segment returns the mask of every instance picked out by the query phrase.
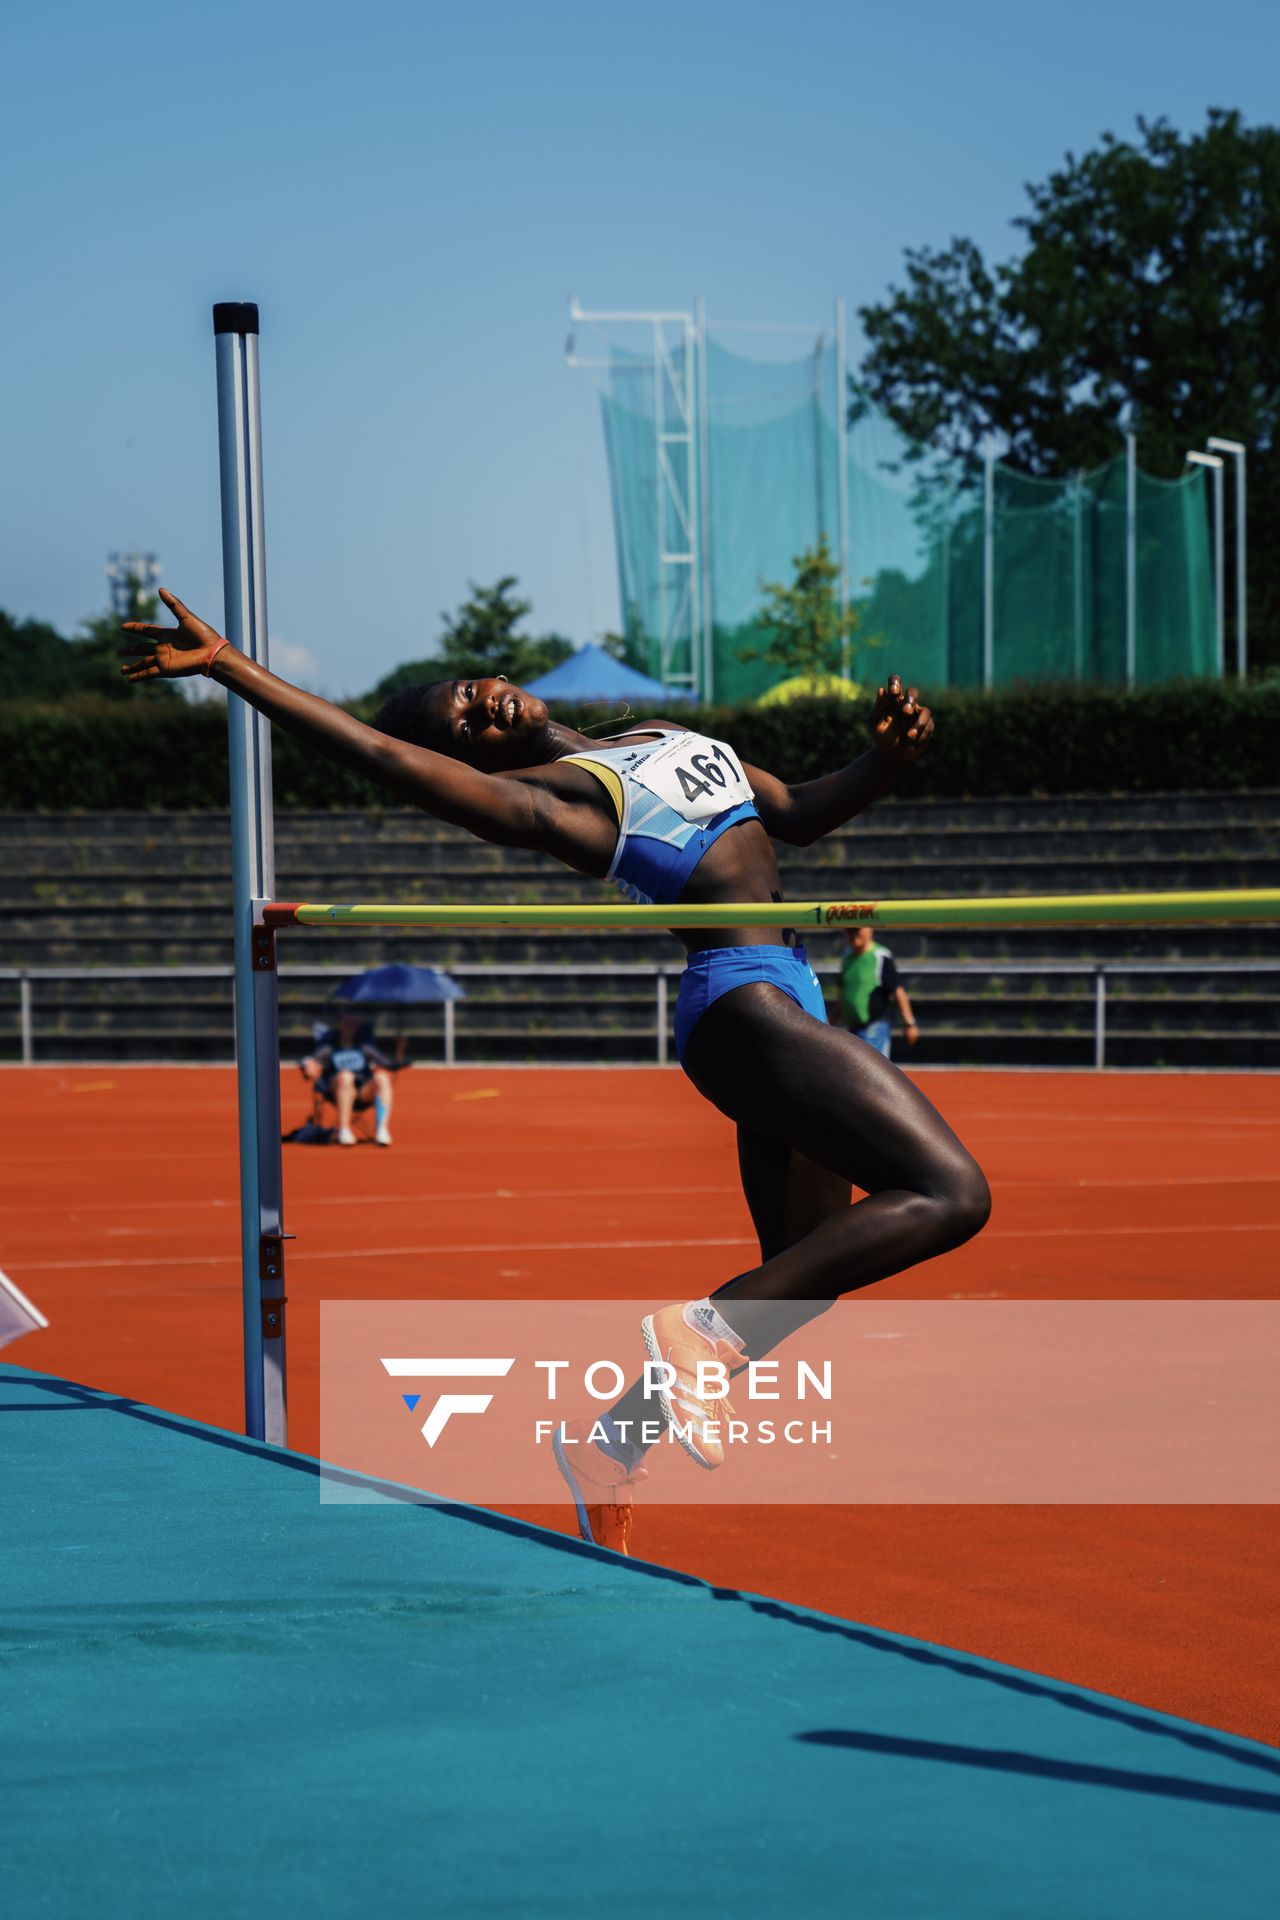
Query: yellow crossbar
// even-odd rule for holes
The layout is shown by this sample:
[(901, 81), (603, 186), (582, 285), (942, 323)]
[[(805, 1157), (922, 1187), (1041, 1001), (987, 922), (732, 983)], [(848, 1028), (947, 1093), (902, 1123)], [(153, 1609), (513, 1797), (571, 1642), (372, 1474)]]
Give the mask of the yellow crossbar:
[(369, 925), (546, 928), (846, 927), (863, 923), (885, 928), (957, 928), (1146, 925), (1272, 921), (1280, 919), (1280, 889), (1231, 890), (864, 901), (643, 906), (616, 904), (343, 904), (262, 902), (261, 919), (266, 926), (362, 926)]

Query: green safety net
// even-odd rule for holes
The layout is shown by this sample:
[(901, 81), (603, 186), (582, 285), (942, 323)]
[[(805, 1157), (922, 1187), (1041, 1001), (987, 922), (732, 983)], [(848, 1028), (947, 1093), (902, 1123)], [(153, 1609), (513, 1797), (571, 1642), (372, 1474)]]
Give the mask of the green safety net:
[[(766, 583), (790, 581), (796, 557), (824, 535), (835, 558), (844, 540), (849, 598), (859, 617), (848, 664), (853, 679), (872, 680), (891, 664), (931, 688), (1066, 679), (1122, 683), (1128, 676), (1129, 508), (1125, 458), (1062, 480), (1031, 479), (997, 462), (988, 499), (982, 471), (909, 441), (865, 396), (853, 395), (842, 501), (836, 350), (826, 334), (803, 359), (751, 360), (684, 326), (655, 326), (648, 351), (611, 350), (600, 386), (624, 621), (632, 663), (673, 685), (690, 684), (722, 701), (755, 697), (784, 676), (752, 655), (767, 642), (759, 621)], [(1143, 683), (1218, 671), (1206, 477), (1197, 469), (1172, 482), (1137, 473), (1133, 517), (1134, 678)]]

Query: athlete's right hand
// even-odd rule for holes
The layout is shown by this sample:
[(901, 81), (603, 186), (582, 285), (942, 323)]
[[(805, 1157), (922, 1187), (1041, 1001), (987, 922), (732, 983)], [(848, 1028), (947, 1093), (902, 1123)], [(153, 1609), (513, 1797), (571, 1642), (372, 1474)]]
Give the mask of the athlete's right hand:
[(195, 615), (173, 593), (161, 588), (159, 597), (179, 622), (176, 628), (160, 627), (139, 622), (124, 622), (121, 630), (131, 638), (117, 649), (125, 663), (120, 670), (131, 683), (158, 677), (168, 679), (184, 677), (203, 672), (216, 651), (228, 645), (222, 636)]
[(876, 748), (898, 762), (913, 761), (922, 754), (933, 732), (932, 712), (921, 704), (916, 687), (909, 687), (904, 691), (900, 677), (892, 673), (879, 691), (868, 726)]

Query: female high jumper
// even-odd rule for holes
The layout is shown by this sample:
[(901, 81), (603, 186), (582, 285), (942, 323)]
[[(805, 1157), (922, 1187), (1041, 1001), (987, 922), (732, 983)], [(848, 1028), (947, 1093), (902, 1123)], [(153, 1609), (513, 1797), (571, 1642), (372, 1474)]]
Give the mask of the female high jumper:
[[(699, 1301), (670, 1306), (643, 1318), (643, 1346), (667, 1386), (656, 1395), (672, 1437), (704, 1468), (721, 1464), (727, 1400), (699, 1391), (698, 1362), (739, 1370), (841, 1297), (962, 1244), (986, 1224), (991, 1198), (981, 1169), (921, 1091), (861, 1038), (828, 1025), (819, 985), (792, 933), (750, 926), (678, 933), (689, 954), (674, 1013), (677, 1057), (697, 1090), (736, 1125), (742, 1187), (760, 1244), (761, 1262)], [(866, 808), (924, 751), (934, 726), (916, 691), (889, 675), (871, 713), (871, 748), (843, 769), (795, 786), (740, 761), (730, 744), (654, 720), (601, 743), (552, 721), (543, 702), (500, 677), (444, 680), (396, 692), (370, 726), (258, 666), (164, 590), (176, 629), (126, 622), (123, 673), (131, 682), (207, 674), (313, 748), (412, 805), (491, 843), (546, 852), (591, 879), (614, 879), (632, 901), (661, 905), (782, 901), (773, 840), (807, 847)], [(626, 1553), (645, 1440), (662, 1430), (638, 1381), (604, 1418), (563, 1423), (553, 1445), (585, 1538)]]

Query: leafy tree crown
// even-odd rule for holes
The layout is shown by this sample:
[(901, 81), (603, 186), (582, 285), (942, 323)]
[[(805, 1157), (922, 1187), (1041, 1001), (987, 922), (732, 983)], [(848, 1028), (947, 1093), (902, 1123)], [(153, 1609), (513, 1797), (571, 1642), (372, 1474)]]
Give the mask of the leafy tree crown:
[(470, 582), (468, 597), (455, 613), (441, 613), (442, 631), (438, 653), (403, 663), (379, 682), (370, 698), (383, 699), (401, 687), (461, 676), (491, 677), (502, 673), (518, 685), (536, 678), (569, 656), (573, 650), (572, 641), (555, 633), (534, 637), (516, 631), (532, 609), (532, 602), (516, 594), (517, 577), (503, 576), (489, 587)]
[(825, 532), (814, 546), (793, 557), (794, 577), (790, 583), (765, 583), (759, 623), (769, 637), (762, 649), (747, 648), (739, 655), (744, 661), (760, 660), (783, 671), (784, 675), (814, 677), (840, 673), (848, 643), (856, 631), (858, 619), (854, 608), (841, 609), (838, 588), (840, 568), (831, 555)]
[[(1280, 127), (1247, 127), (1238, 111), (1214, 109), (1202, 129), (1185, 136), (1164, 120), (1138, 120), (1136, 139), (1105, 135), (1097, 146), (1026, 188), (1029, 210), (1013, 222), (1025, 243), (1017, 256), (994, 266), (971, 239), (907, 251), (904, 284), (860, 312), (868, 344), (857, 382), (924, 451), (977, 463), (984, 438), (993, 434), (1011, 462), (1034, 476), (1056, 476), (1099, 465), (1118, 454), (1121, 420), (1134, 419), (1143, 469), (1171, 479), (1183, 472), (1185, 452), (1217, 434), (1245, 443), (1249, 458), (1250, 624), (1273, 658), (1280, 650), (1280, 551), (1268, 535), (1280, 510), (1280, 326)], [(853, 384), (851, 418), (862, 405)]]

